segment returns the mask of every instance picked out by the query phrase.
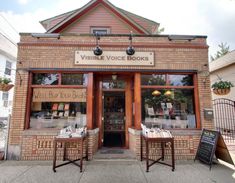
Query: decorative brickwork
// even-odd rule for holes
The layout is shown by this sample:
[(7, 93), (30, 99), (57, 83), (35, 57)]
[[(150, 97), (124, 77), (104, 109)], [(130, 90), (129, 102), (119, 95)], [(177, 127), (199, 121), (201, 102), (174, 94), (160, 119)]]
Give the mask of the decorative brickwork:
[[(200, 138), (200, 132), (196, 132), (192, 135), (187, 134), (185, 135), (180, 135), (180, 133), (176, 131), (175, 131), (173, 132), (172, 132), (174, 136), (175, 154), (175, 159), (177, 160), (186, 159), (190, 160), (194, 159), (198, 146)], [(138, 131), (133, 129), (129, 129), (130, 149), (134, 152), (135, 152), (137, 159), (140, 159), (140, 131)], [(161, 145), (158, 143), (151, 143), (149, 146), (150, 159), (158, 159), (161, 155)], [(171, 144), (166, 144), (165, 149), (166, 159), (172, 158), (171, 157), (171, 150), (169, 146)], [(143, 152), (145, 155), (145, 144), (143, 140)]]
[[(37, 135), (36, 132), (34, 136), (31, 132), (31, 134), (27, 134), (27, 131), (23, 136), (21, 150), (22, 148), (21, 155), (21, 159), (24, 160), (52, 160), (53, 156), (53, 140), (55, 136), (56, 135), (47, 135), (43, 134), (41, 135)], [(94, 129), (96, 130), (89, 130), (87, 139), (88, 141), (88, 159), (92, 159), (95, 152), (97, 151), (98, 147), (98, 129)], [(79, 149), (80, 144), (75, 143), (71, 143), (67, 145), (67, 154), (68, 158), (73, 159), (78, 159), (80, 153)], [(62, 160), (63, 152), (63, 148), (64, 144), (60, 143), (59, 143), (57, 147), (58, 147), (57, 156), (58, 160)], [(85, 141), (84, 146), (84, 151), (83, 153), (85, 157), (85, 152), (86, 142)]]

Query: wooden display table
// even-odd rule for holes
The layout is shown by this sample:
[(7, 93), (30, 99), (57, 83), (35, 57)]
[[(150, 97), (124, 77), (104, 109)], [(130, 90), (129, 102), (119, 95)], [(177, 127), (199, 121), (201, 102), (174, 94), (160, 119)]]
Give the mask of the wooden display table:
[[(160, 137), (154, 138), (147, 137), (143, 135), (141, 135), (141, 162), (144, 159), (146, 159), (146, 172), (149, 172), (149, 167), (155, 164), (156, 163), (158, 163), (166, 165), (172, 167), (172, 171), (176, 170), (175, 169), (175, 165), (174, 148), (174, 139), (173, 137), (165, 138)], [(156, 160), (149, 159), (149, 144), (151, 143), (161, 143), (161, 145), (162, 153), (160, 158)], [(164, 157), (165, 153), (164, 151), (166, 142), (167, 143), (171, 143), (171, 148), (172, 164), (169, 164), (162, 161), (164, 161)], [(143, 140), (145, 141), (146, 149), (146, 158), (143, 157)], [(152, 161), (152, 163), (148, 162), (151, 161)]]
[[(88, 162), (88, 145), (86, 142), (86, 155), (87, 156), (83, 157), (83, 149), (84, 141), (85, 141), (87, 137), (85, 136), (82, 137), (77, 137), (65, 138), (61, 138), (55, 137), (54, 140), (53, 160), (53, 171), (56, 172), (56, 170), (55, 169), (62, 166), (72, 163), (77, 166), (80, 167), (80, 172), (82, 172), (83, 162), (84, 157)], [(73, 160), (69, 160), (66, 156), (66, 149), (67, 144), (71, 143), (74, 142), (81, 144), (80, 145), (78, 148), (80, 147), (80, 158), (78, 159)], [(67, 160), (68, 162), (63, 163), (58, 165), (56, 165), (57, 149), (57, 145), (58, 143), (62, 143), (64, 144), (63, 155), (63, 161)], [(80, 164), (77, 163), (75, 162), (79, 160), (80, 160)]]

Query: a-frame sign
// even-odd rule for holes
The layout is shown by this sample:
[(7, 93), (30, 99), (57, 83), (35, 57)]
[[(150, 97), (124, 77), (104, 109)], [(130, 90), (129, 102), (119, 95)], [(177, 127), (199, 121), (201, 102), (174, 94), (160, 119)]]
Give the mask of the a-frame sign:
[(216, 157), (216, 158), (220, 159), (233, 165), (234, 165), (234, 163), (230, 155), (226, 145), (220, 132), (216, 131), (203, 129), (199, 144), (196, 155), (194, 161), (197, 159), (209, 165), (211, 170), (211, 166), (213, 161), (214, 154)]

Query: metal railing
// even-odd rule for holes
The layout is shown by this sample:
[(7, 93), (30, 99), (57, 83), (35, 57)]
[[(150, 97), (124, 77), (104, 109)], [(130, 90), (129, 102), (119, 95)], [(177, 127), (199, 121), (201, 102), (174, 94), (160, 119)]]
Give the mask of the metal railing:
[(235, 101), (223, 98), (220, 98), (218, 99), (213, 100), (213, 101), (214, 121), (216, 130), (220, 131), (225, 141), (230, 142), (235, 142)]

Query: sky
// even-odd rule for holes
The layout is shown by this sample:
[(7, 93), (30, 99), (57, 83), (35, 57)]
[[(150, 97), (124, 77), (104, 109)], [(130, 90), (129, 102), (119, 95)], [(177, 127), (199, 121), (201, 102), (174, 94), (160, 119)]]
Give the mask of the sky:
[[(235, 0), (157, 0), (146, 0), (142, 1), (134, 0), (108, 0), (114, 5), (121, 8), (154, 21), (160, 23), (160, 27), (162, 27), (166, 30), (161, 34), (197, 35), (204, 35), (209, 36), (207, 40), (209, 47), (209, 55), (214, 55), (218, 49), (218, 45), (222, 42), (230, 46), (230, 51), (235, 50)], [(86, 4), (90, 0), (0, 0), (0, 31), (3, 32), (17, 42), (19, 39), (16, 33), (23, 32), (38, 32), (36, 33), (46, 32), (39, 22), (39, 21), (67, 12), (81, 7)]]

